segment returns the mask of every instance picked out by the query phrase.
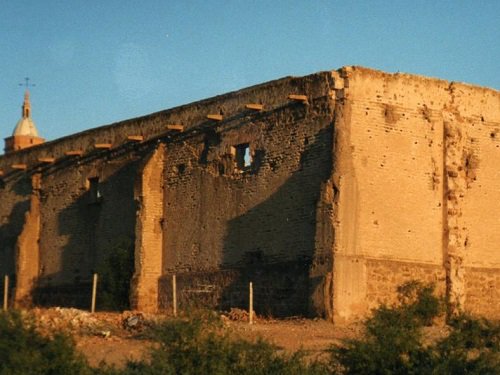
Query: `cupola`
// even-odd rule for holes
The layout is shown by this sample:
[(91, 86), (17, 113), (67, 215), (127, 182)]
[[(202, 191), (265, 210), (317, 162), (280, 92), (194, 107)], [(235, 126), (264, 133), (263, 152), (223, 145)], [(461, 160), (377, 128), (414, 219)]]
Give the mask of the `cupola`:
[(45, 140), (39, 136), (34, 122), (31, 117), (31, 112), (30, 95), (28, 89), (26, 89), (22, 109), (22, 116), (15, 127), (11, 137), (5, 138), (5, 152), (8, 153), (40, 144), (44, 142)]

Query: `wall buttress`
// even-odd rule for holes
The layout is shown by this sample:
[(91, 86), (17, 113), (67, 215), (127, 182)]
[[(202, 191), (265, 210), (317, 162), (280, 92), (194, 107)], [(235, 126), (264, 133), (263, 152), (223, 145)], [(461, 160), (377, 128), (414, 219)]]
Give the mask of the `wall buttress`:
[(136, 227), (135, 258), (135, 271), (132, 282), (131, 301), (131, 307), (138, 310), (154, 312), (158, 309), (158, 281), (162, 272), (163, 231), (162, 225), (163, 217), (163, 171), (165, 148), (161, 144), (139, 169), (138, 180), (135, 187), (135, 198), (138, 204)]
[(16, 243), (16, 275), (15, 300), (15, 305), (26, 305), (31, 303), (32, 292), (39, 274), (39, 256), (40, 220), (40, 202), (41, 174), (37, 173), (32, 176), (32, 191), (30, 199), (30, 208), (25, 216), (25, 220), (22, 231)]

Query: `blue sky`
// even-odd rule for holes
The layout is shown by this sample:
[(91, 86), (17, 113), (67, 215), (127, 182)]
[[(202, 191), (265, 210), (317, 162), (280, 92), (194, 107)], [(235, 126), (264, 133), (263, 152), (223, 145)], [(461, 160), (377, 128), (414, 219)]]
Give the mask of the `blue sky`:
[(33, 118), (42, 136), (49, 140), (98, 126), (146, 114), (289, 75), (305, 75), (319, 71), (335, 69), (345, 65), (361, 65), (391, 72), (399, 71), (470, 83), (500, 89), (500, 0), (452, 1), (426, 0), (374, 1), (292, 1), (215, 1), (45, 0), (0, 0), (0, 138), (9, 136), (20, 116), (24, 88), (17, 85), (27, 76), (37, 85), (31, 89)]

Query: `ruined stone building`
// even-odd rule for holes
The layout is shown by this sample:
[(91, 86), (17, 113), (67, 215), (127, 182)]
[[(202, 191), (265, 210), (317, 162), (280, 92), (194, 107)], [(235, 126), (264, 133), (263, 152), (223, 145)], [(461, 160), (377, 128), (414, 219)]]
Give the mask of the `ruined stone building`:
[(435, 283), (439, 292), (447, 295), (451, 307), (500, 319), (500, 92), (491, 89), (404, 74), (389, 74), (356, 66), (300, 77), (288, 77), (194, 103), (105, 126), (41, 144), (30, 118), (29, 97), (25, 99), (23, 118), (11, 138), (6, 138), (6, 154), (0, 157), (0, 273), (13, 276), (13, 299), (18, 302), (63, 303), (88, 293), (91, 276), (122, 237), (133, 241), (134, 273), (131, 279), (131, 307), (146, 311), (171, 308), (171, 275), (176, 274), (180, 307), (193, 302), (222, 309), (247, 306), (249, 280), (254, 284), (256, 313), (278, 316), (326, 316), (340, 323), (364, 314), (382, 301), (391, 301), (399, 284), (411, 278)]

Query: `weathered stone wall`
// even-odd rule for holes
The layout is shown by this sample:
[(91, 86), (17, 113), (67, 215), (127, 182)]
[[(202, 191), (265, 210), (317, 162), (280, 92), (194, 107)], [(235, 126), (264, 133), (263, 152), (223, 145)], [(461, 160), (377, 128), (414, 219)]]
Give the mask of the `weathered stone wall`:
[(291, 77), (265, 83), (222, 95), (133, 119), (129, 119), (109, 125), (92, 129), (48, 142), (12, 153), (0, 156), (0, 171), (5, 177), (15, 174), (16, 170), (12, 168), (13, 164), (27, 164), (28, 171), (44, 165), (39, 158), (53, 158), (57, 161), (62, 162), (66, 159), (66, 151), (80, 151), (85, 155), (100, 153), (96, 149), (96, 144), (109, 144), (114, 149), (124, 148), (130, 141), (127, 136), (142, 136), (144, 141), (154, 140), (158, 137), (165, 136), (168, 132), (168, 125), (179, 124), (186, 130), (203, 127), (211, 126), (212, 120), (207, 119), (207, 114), (221, 114), (225, 119), (241, 116), (242, 112), (247, 112), (245, 105), (251, 103), (262, 103), (266, 112), (285, 105), (289, 102), (288, 94), (306, 92), (313, 96), (323, 95), (325, 87), (315, 85), (319, 77), (327, 77), (326, 72), (306, 77)]
[[(312, 290), (324, 288), (324, 279), (331, 266), (331, 252), (323, 248), (319, 255), (316, 248), (317, 206), (321, 198), (322, 187), (330, 177), (332, 170), (331, 153), (333, 138), (332, 115), (333, 108), (327, 90), (323, 96), (311, 98), (309, 104), (292, 102), (273, 111), (256, 114), (249, 112), (236, 119), (217, 124), (195, 136), (169, 145), (165, 165), (164, 270), (165, 277), (162, 283), (161, 300), (167, 304), (170, 296), (170, 275), (175, 272), (179, 278), (180, 293), (184, 303), (208, 303), (219, 308), (246, 307), (248, 302), (248, 281), (254, 282), (256, 312), (274, 315), (325, 314), (325, 307), (311, 301)], [(246, 168), (238, 168), (234, 150), (239, 145), (248, 145), (253, 162)], [(314, 278), (310, 275), (321, 263), (329, 263)]]
[(80, 306), (88, 304), (89, 293), (90, 289), (89, 285), (92, 275), (109, 255), (111, 250), (125, 238), (133, 242), (135, 231), (135, 205), (133, 188), (136, 172), (136, 161), (139, 157), (132, 152), (119, 155), (108, 153), (104, 154), (99, 158), (81, 159), (76, 158), (64, 166), (56, 165), (48, 167), (42, 172), (41, 189), (41, 203), (40, 268), (35, 300), (42, 304), (65, 304), (64, 299), (69, 298), (67, 303)]
[[(25, 173), (41, 172), (40, 245), (40, 269), (35, 295), (35, 303), (86, 304), (85, 296), (91, 274), (103, 260), (113, 241), (123, 235), (139, 234), (136, 251), (136, 273), (133, 303), (152, 310), (155, 303), (154, 279), (159, 277), (146, 278), (158, 265), (158, 254), (153, 250), (155, 244), (168, 248), (156, 234), (156, 226), (164, 227), (174, 217), (180, 217), (181, 211), (160, 212), (152, 215), (153, 220), (143, 220), (157, 203), (155, 193), (162, 190), (156, 177), (147, 177), (150, 171), (161, 172), (161, 161), (137, 167), (135, 161), (144, 158), (157, 142), (167, 142), (166, 156), (176, 155), (178, 146), (188, 143), (200, 151), (195, 160), (199, 167), (188, 189), (199, 188), (200, 173), (210, 184), (214, 174), (222, 173), (219, 179), (226, 182), (226, 193), (237, 185), (238, 194), (253, 194), (243, 181), (253, 174), (252, 190), (260, 188), (256, 176), (266, 171), (268, 180), (272, 185), (263, 189), (263, 196), (249, 200), (246, 206), (239, 209), (241, 213), (264, 201), (284, 184), (286, 188), (272, 204), (266, 203), (259, 211), (268, 211), (281, 221), (290, 220), (293, 224), (281, 223), (279, 237), (287, 243), (276, 241), (265, 250), (272, 263), (292, 263), (292, 267), (281, 267), (288, 276), (277, 299), (293, 292), (301, 302), (296, 311), (306, 312), (311, 305), (308, 292), (318, 290), (319, 296), (324, 296), (324, 274), (329, 272), (331, 259), (325, 233), (321, 232), (322, 251), (315, 256), (316, 210), (324, 180), (331, 174), (331, 110), (329, 100), (329, 75), (325, 73), (305, 78), (288, 78), (134, 120), (92, 130), (0, 158), (0, 168), (6, 180), (15, 176), (13, 164), (24, 165)], [(228, 146), (251, 141), (255, 169), (250, 173), (239, 174), (234, 171), (233, 160), (228, 159)], [(228, 258), (221, 262), (215, 262), (212, 266), (224, 264), (234, 266), (226, 246), (210, 249), (213, 259)], [(229, 143), (215, 153), (209, 137), (224, 131)], [(245, 136), (237, 128), (254, 119), (259, 119), (259, 127), (277, 128), (274, 132), (260, 132), (253, 123)], [(299, 227), (301, 219), (305, 219), (305, 235), (286, 240), (286, 228)], [(226, 199), (207, 188), (201, 199), (213, 200), (214, 212), (219, 211), (217, 200)], [(185, 131), (178, 139), (167, 129), (170, 124), (182, 124)], [(295, 126), (309, 116), (302, 126), (311, 126), (290, 134), (284, 124)], [(99, 201), (92, 197), (91, 180), (98, 179)], [(295, 269), (300, 269), (306, 282), (294, 285)], [(208, 270), (203, 259), (195, 259), (192, 269)], [(145, 142), (138, 144), (127, 141), (128, 135), (142, 135)], [(183, 238), (184, 232), (164, 229), (165, 236)], [(290, 99), (288, 94), (304, 94), (310, 103)], [(300, 191), (298, 178), (313, 189), (307, 194)], [(293, 144), (290, 152), (280, 153), (281, 141)], [(233, 246), (243, 240), (231, 232), (232, 240), (226, 241)], [(267, 228), (259, 241), (263, 243), (274, 229)], [(96, 144), (110, 144), (110, 151), (97, 149)], [(297, 202), (286, 194), (293, 189), (297, 190)], [(219, 123), (206, 117), (217, 114), (224, 119)], [(275, 150), (266, 156), (263, 147), (271, 145)], [(260, 278), (269, 284), (275, 283), (279, 278)], [(139, 207), (132, 201), (134, 181), (136, 185), (135, 197)], [(228, 226), (234, 212), (223, 218)], [(284, 315), (286, 304), (276, 302)], [(246, 264), (239, 254), (237, 267)], [(271, 249), (278, 243), (276, 254), (274, 261)], [(255, 254), (259, 263), (262, 252), (257, 248)], [(324, 310), (322, 300), (313, 304)], [(256, 215), (250, 215), (254, 224), (259, 221)], [(298, 259), (287, 253), (302, 253)], [(230, 205), (238, 206), (236, 195)], [(187, 265), (194, 260), (185, 255)], [(321, 118), (322, 124), (314, 124), (316, 118)], [(216, 234), (222, 238), (227, 234), (222, 231)], [(272, 140), (263, 140), (266, 135), (272, 135)], [(137, 207), (139, 222), (134, 221)], [(137, 190), (137, 178), (143, 186)], [(170, 165), (165, 167), (165, 173), (172, 170)], [(314, 163), (321, 165), (316, 173)], [(293, 172), (298, 175), (287, 181)], [(180, 200), (184, 191), (177, 191)], [(286, 207), (291, 201), (294, 207)], [(164, 261), (163, 270), (168, 271)]]
[[(335, 297), (334, 305), (337, 321), (347, 320), (357, 315), (365, 313), (379, 301), (387, 299), (382, 290), (394, 292), (398, 285), (411, 278), (436, 281), (439, 291), (447, 290), (452, 305), (468, 308), (467, 294), (478, 293), (477, 289), (466, 291), (464, 275), (467, 263), (472, 261), (500, 272), (498, 265), (498, 203), (498, 172), (494, 169), (500, 157), (493, 133), (499, 122), (500, 95), (492, 90), (401, 74), (387, 74), (361, 68), (347, 68), (340, 72), (344, 79), (344, 89), (338, 91), (339, 102), (335, 126), (337, 130), (335, 184), (340, 192), (337, 207), (336, 237), (334, 261)], [(479, 171), (483, 159), (485, 163), (484, 173)], [(388, 262), (398, 262), (387, 269)], [(470, 245), (476, 241), (475, 252)]]
[[(454, 310), (464, 309), (493, 317), (499, 317), (500, 229), (500, 172), (500, 94), (493, 90), (403, 74), (391, 74), (355, 67), (298, 78), (286, 78), (173, 109), (95, 129), (0, 157), (0, 272), (10, 274), (26, 269), (30, 275), (38, 271), (34, 302), (88, 306), (89, 279), (122, 236), (135, 242), (135, 272), (132, 295), (132, 306), (147, 310), (171, 307), (171, 275), (177, 274), (180, 307), (193, 304), (222, 308), (247, 306), (249, 280), (254, 283), (256, 312), (280, 316), (302, 314), (332, 316), (340, 323), (364, 314), (381, 302), (390, 302), (398, 284), (411, 279), (435, 282), (440, 293), (446, 293)], [(29, 295), (31, 275), (20, 283), (20, 295)], [(33, 251), (39, 253), (39, 266), (35, 261), (20, 267)], [(247, 166), (243, 153), (247, 148), (252, 160)], [(34, 175), (40, 176), (36, 189), (31, 184)]]
[(31, 178), (20, 172), (8, 179), (0, 179), (0, 269), (1, 275), (10, 275), (12, 282), (15, 274), (16, 262), (15, 263), (16, 245), (17, 239), (21, 232), (24, 224), (25, 215), (28, 211), (30, 206), (31, 184)]

